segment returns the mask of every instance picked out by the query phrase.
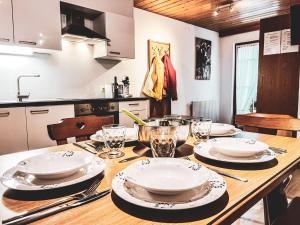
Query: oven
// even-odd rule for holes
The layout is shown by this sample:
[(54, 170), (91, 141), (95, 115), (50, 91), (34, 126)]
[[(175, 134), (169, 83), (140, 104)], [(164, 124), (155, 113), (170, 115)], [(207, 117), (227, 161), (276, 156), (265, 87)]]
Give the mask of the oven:
[(118, 124), (119, 122), (119, 103), (117, 102), (110, 102), (97, 101), (90, 103), (76, 104), (74, 105), (75, 109), (75, 117), (91, 115), (102, 116), (112, 115), (114, 118), (114, 123)]

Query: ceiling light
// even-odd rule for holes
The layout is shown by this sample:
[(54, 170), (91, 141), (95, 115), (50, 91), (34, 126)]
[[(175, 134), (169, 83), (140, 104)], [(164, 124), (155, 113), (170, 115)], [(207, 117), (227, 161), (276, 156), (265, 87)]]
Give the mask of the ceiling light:
[(5, 45), (0, 45), (0, 54), (4, 54), (21, 55), (33, 55), (33, 51), (32, 48), (26, 47), (15, 46)]

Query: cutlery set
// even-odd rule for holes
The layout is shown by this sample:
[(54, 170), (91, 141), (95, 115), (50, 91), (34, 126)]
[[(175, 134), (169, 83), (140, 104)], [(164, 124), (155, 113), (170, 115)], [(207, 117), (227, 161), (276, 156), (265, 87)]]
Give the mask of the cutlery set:
[(60, 212), (80, 206), (101, 198), (105, 196), (110, 193), (110, 189), (107, 189), (101, 192), (96, 192), (96, 188), (97, 189), (101, 182), (101, 178), (97, 177), (90, 187), (84, 191), (80, 193), (65, 197), (59, 200), (43, 206), (39, 207), (33, 209), (20, 214), (16, 216), (2, 221), (3, 225), (26, 224), (46, 217)]
[[(180, 159), (155, 158), (138, 161), (130, 165), (113, 178), (112, 184), (112, 188), (117, 195), (127, 201), (144, 207), (174, 210), (175, 209), (184, 209), (198, 207), (209, 203), (221, 197), (227, 189), (226, 183), (221, 176), (225, 176), (243, 182), (248, 182), (248, 179), (214, 168), (208, 167), (192, 161), (189, 157), (184, 157)], [(70, 162), (70, 166), (79, 171), (80, 170), (84, 179), (75, 179), (74, 183), (82, 181), (96, 176), (96, 178), (89, 188), (81, 192), (19, 214), (11, 218), (2, 221), (3, 225), (22, 224), (27, 224), (54, 214), (86, 204), (101, 198), (109, 194), (112, 190), (108, 189), (100, 192), (96, 191), (101, 182), (101, 178), (96, 175), (104, 171), (105, 163), (103, 159), (100, 159), (98, 153), (103, 151), (104, 144), (100, 141), (95, 142), (73, 143), (73, 145), (95, 155), (84, 153), (93, 158), (89, 162), (91, 166), (87, 166), (86, 158), (84, 159), (76, 157), (77, 151), (67, 151), (61, 156), (55, 156), (64, 158), (57, 158), (56, 162), (65, 165), (63, 162), (67, 157)], [(203, 157), (225, 162), (252, 163), (257, 163), (266, 162), (274, 159), (276, 154), (281, 154), (288, 153), (286, 149), (274, 147), (270, 147), (262, 142), (256, 141), (253, 143), (247, 142), (248, 140), (241, 138), (219, 138), (210, 140), (194, 147), (194, 153)], [(11, 169), (4, 173), (2, 183), (6, 180), (9, 188), (9, 181), (16, 178), (26, 180), (30, 165), (28, 160), (20, 163), (19, 170)], [(31, 165), (31, 174), (36, 175), (51, 176), (58, 179), (61, 175), (52, 171), (52, 174), (38, 174), (34, 171), (41, 171), (42, 166), (36, 167)], [(137, 155), (120, 160), (118, 163), (125, 163), (143, 157), (143, 155)], [(10, 187), (22, 190), (31, 190), (30, 184), (16, 187)], [(37, 186), (37, 190), (52, 188), (50, 181), (49, 185), (43, 185)], [(175, 170), (177, 175), (171, 181), (169, 175)], [(191, 177), (194, 179), (186, 180), (185, 177)], [(207, 177), (202, 176), (206, 170)], [(220, 153), (215, 153), (211, 149), (218, 151)], [(71, 175), (69, 170), (64, 172)], [(220, 159), (220, 154), (224, 154), (221, 158)], [(152, 179), (154, 175), (157, 179)], [(78, 167), (79, 162), (82, 166)], [(69, 185), (66, 181), (65, 186)], [(224, 129), (219, 126), (218, 129)], [(167, 173), (168, 177), (164, 177)], [(178, 193), (175, 197), (174, 193)], [(179, 177), (177, 173), (181, 174)]]

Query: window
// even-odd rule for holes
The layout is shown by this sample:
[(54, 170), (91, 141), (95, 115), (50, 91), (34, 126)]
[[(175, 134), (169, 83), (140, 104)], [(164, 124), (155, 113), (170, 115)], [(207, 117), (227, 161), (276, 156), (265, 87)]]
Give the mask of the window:
[(256, 110), (257, 87), (258, 79), (258, 73), (259, 51), (259, 45), (258, 41), (253, 42), (236, 44), (235, 55), (235, 79), (234, 110), (234, 114), (244, 114), (257, 111)]

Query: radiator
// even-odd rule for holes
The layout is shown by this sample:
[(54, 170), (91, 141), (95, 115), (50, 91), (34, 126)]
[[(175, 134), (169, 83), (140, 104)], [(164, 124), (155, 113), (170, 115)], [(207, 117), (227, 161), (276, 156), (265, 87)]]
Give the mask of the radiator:
[(191, 113), (193, 117), (202, 117), (210, 119), (214, 122), (217, 122), (218, 118), (218, 114), (217, 102), (214, 100), (206, 100), (204, 101), (192, 101), (191, 108)]

